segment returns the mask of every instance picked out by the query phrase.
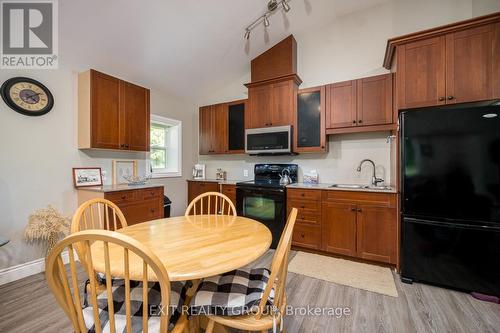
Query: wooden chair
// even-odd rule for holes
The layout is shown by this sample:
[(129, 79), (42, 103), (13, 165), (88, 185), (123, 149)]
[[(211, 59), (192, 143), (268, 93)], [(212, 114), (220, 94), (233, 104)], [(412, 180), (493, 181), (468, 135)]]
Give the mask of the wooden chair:
[[(125, 324), (129, 333), (132, 327), (130, 273), (129, 266), (131, 256), (136, 260), (142, 260), (142, 284), (148, 286), (148, 277), (158, 281), (161, 289), (161, 305), (170, 304), (170, 290), (171, 286), (166, 268), (155, 254), (147, 247), (130, 237), (115, 232), (102, 230), (88, 230), (75, 233), (65, 238), (55, 246), (46, 259), (46, 277), (49, 287), (59, 304), (71, 321), (75, 333), (88, 332), (89, 318), (93, 317), (96, 332), (108, 331), (112, 333), (116, 332), (116, 327)], [(102, 241), (104, 249), (106, 288), (101, 294), (97, 289), (96, 274), (88, 274), (90, 292), (87, 297), (91, 299), (90, 304), (91, 308), (82, 309), (83, 300), (83, 283), (87, 277), (82, 277), (80, 281), (78, 272), (74, 253), (75, 245), (80, 244), (86, 248), (87, 257), (83, 264), (88, 266), (86, 271), (93, 271), (91, 242)], [(113, 296), (115, 292), (112, 282), (111, 269), (117, 265), (123, 265), (125, 276), (123, 281), (125, 292), (124, 300), (126, 314), (115, 314), (119, 309), (114, 309)], [(160, 333), (167, 332), (170, 313), (170, 307), (164, 307), (169, 310), (159, 312), (159, 317), (152, 317), (148, 319), (149, 306), (148, 299), (148, 288), (142, 288), (142, 317), (142, 332), (148, 332), (149, 319), (154, 318), (157, 327), (159, 322)], [(103, 304), (108, 306), (109, 321), (105, 325), (105, 329), (101, 329), (101, 322), (99, 312)], [(117, 262), (112, 262), (109, 255), (110, 247), (114, 250), (123, 250), (123, 261)], [(187, 328), (187, 318), (181, 316), (172, 332), (185, 332)], [(67, 270), (61, 256), (67, 250), (69, 257), (69, 266)], [(102, 299), (102, 295), (107, 296), (107, 301)], [(98, 300), (98, 296), (101, 307), (98, 306)], [(81, 282), (82, 289), (79, 288)]]
[(208, 192), (201, 194), (192, 200), (185, 212), (185, 216), (194, 215), (208, 214), (225, 215), (229, 215), (236, 216), (236, 210), (234, 205), (229, 198), (225, 195), (221, 193), (217, 192)]
[(116, 230), (127, 226), (126, 220), (122, 212), (118, 206), (111, 201), (101, 198), (95, 198), (97, 199), (92, 199), (85, 202), (79, 206), (74, 215), (71, 224), (71, 234), (79, 231), (92, 229), (109, 230)]
[(273, 304), (279, 312), (277, 319), (277, 325), (279, 325), (284, 314), (286, 303), (286, 295), (285, 290), (289, 256), (293, 231), (297, 215), (297, 208), (292, 209), (276, 250), (271, 264), (269, 282), (263, 294), (257, 313), (248, 315), (238, 316), (207, 316), (209, 320), (206, 329), (206, 333), (213, 333), (215, 323), (236, 329), (250, 331), (260, 331), (266, 333), (273, 328), (274, 318), (272, 314), (266, 313), (266, 307), (268, 298), (274, 288), (274, 300)]

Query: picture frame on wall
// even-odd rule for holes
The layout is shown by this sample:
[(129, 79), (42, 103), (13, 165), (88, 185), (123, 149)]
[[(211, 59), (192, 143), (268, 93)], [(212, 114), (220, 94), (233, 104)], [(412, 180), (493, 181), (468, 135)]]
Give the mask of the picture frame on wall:
[(113, 160), (112, 170), (112, 174), (113, 184), (127, 184), (128, 182), (125, 177), (132, 177), (130, 176), (137, 177), (137, 172), (138, 166), (137, 161), (131, 160)]
[(78, 167), (73, 169), (73, 180), (75, 188), (86, 187), (99, 186), (103, 185), (101, 167)]

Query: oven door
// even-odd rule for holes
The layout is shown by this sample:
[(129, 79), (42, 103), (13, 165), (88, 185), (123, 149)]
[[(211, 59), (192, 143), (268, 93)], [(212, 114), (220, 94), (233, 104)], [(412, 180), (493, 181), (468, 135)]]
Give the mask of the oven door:
[(259, 221), (268, 227), (272, 234), (272, 243), (271, 248), (276, 248), (285, 225), (286, 196), (283, 188), (277, 189), (253, 187), (237, 187), (237, 215), (247, 217)]

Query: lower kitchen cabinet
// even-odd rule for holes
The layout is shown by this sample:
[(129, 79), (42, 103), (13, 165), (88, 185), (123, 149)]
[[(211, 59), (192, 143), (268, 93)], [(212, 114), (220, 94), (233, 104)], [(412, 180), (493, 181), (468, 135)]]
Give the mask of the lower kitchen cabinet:
[(396, 263), (397, 225), (396, 226), (397, 216), (396, 208), (389, 208), (381, 206), (357, 205), (357, 249), (358, 257), (369, 260), (378, 261), (388, 263)]
[(293, 246), (306, 249), (392, 264), (397, 264), (397, 218), (396, 201), (397, 195), (392, 193), (342, 191), (326, 190), (294, 189), (288, 188), (287, 193), (287, 199), (288, 213), (293, 207), (298, 209), (297, 219), (292, 240)]
[(222, 184), (221, 187), (221, 193), (227, 196), (235, 206), (236, 208), (236, 185), (228, 184)]
[(199, 195), (208, 192), (219, 192), (219, 184), (218, 182), (210, 181), (204, 181), (188, 180), (188, 204)]
[(109, 191), (106, 186), (101, 189), (103, 190), (85, 189), (78, 189), (78, 199), (79, 205), (90, 199), (101, 198), (109, 200), (117, 205), (124, 215), (128, 225), (132, 225), (143, 222), (163, 218), (163, 202), (164, 190), (163, 186), (159, 186), (155, 187), (138, 189), (110, 190)]
[(323, 229), (323, 250), (328, 252), (340, 254), (348, 256), (356, 256), (356, 206), (352, 204), (324, 202), (322, 205)]

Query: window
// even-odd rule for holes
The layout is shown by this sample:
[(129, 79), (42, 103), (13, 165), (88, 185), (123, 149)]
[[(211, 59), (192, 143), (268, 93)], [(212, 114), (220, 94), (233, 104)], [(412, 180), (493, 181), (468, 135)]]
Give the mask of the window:
[(150, 140), (150, 157), (149, 157), (151, 168), (153, 178), (170, 177), (178, 177), (182, 175), (181, 170), (182, 166), (182, 122), (180, 121), (167, 118), (155, 115), (151, 115)]

